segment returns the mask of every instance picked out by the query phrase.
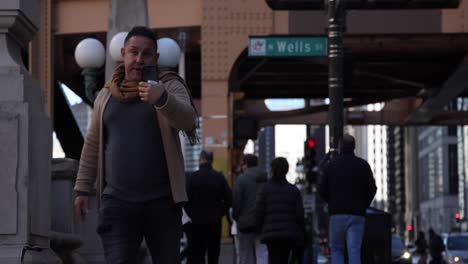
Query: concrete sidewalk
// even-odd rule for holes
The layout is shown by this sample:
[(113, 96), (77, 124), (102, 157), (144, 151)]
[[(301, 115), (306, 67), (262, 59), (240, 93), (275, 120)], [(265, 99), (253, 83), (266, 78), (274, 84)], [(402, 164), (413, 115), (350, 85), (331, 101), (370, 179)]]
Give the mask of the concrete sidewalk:
[(232, 242), (222, 241), (221, 245), (221, 249), (219, 261), (220, 264), (235, 264), (235, 256), (234, 245)]

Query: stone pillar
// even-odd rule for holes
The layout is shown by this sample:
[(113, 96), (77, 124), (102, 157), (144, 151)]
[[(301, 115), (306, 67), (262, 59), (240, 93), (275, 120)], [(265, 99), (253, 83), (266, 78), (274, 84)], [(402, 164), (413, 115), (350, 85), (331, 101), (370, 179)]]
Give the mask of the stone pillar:
[[(148, 26), (148, 21), (147, 0), (109, 0), (108, 30), (107, 33), (107, 49), (111, 40), (113, 36), (119, 32), (126, 31), (128, 32), (132, 27), (137, 25), (144, 26)], [(105, 77), (107, 81), (112, 77), (112, 72), (116, 66), (116, 62), (112, 58), (107, 50), (106, 54), (106, 75)]]
[(44, 110), (41, 90), (37, 82), (33, 81), (23, 63), (20, 50), (27, 50), (28, 43), (38, 30), (38, 13), (39, 1), (23, 0), (2, 0), (0, 6), (0, 169), (0, 264), (25, 263), (61, 263), (49, 248), (50, 216), (50, 192), (51, 176), (50, 172), (52, 151), (51, 134), (52, 136), (51, 123)]
[(75, 215), (73, 206), (74, 196), (73, 188), (78, 170), (78, 161), (73, 159), (65, 158), (54, 158), (52, 162), (52, 176), (51, 195), (52, 217), (50, 241), (51, 247), (58, 256), (62, 259), (63, 263), (72, 264), (87, 263), (75, 250), (83, 245), (82, 241), (75, 232), (75, 227), (78, 219)]

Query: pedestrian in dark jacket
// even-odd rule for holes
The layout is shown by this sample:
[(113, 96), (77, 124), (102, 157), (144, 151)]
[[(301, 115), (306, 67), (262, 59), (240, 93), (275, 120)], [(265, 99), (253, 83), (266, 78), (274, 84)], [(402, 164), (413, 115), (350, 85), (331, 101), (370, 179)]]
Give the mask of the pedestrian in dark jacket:
[(324, 200), (328, 203), (328, 209), (330, 216), (329, 232), (332, 264), (344, 263), (344, 251), (347, 249), (349, 264), (361, 264), (361, 258), (360, 254), (365, 222), (365, 211), (373, 199), (376, 192), (376, 186), (372, 171), (368, 163), (354, 154), (355, 140), (351, 135), (345, 134), (340, 144), (340, 154), (330, 160), (323, 170), (323, 174), (319, 184), (319, 193)]
[(424, 232), (420, 231), (419, 231), (417, 235), (417, 237), (414, 243), (414, 244), (416, 248), (415, 252), (420, 256), (418, 263), (426, 263), (427, 255), (428, 244), (425, 238)]
[(250, 154), (246, 154), (243, 159), (242, 169), (244, 173), (236, 179), (233, 189), (233, 217), (236, 222), (238, 231), (237, 237), (239, 248), (239, 264), (266, 264), (268, 258), (266, 246), (260, 242), (258, 226), (256, 225), (255, 212), (255, 208), (258, 192), (267, 179), (266, 173), (258, 167), (258, 158), (254, 155)]
[(431, 228), (428, 232), (429, 236), (429, 252), (431, 257), (430, 264), (443, 264), (442, 253), (445, 249), (442, 238)]
[(187, 191), (189, 199), (185, 206), (185, 209), (192, 222), (188, 238), (189, 247), (188, 252), (188, 264), (194, 264), (205, 263), (205, 254), (207, 254), (209, 264), (217, 264), (220, 253), (220, 245), (222, 221), (222, 216), (227, 215), (232, 203), (232, 195), (231, 190), (223, 174), (212, 169), (213, 153), (205, 150), (201, 151), (199, 160), (200, 166), (199, 170), (190, 175), (187, 180)]
[(271, 178), (264, 186), (260, 192), (257, 200), (256, 213), (257, 222), (261, 229), (261, 241), (267, 245), (268, 251), (268, 259), (270, 264), (287, 264), (291, 255), (297, 247), (303, 246), (304, 238), (304, 211), (302, 199), (300, 192), (297, 187), (289, 183), (286, 179), (286, 175), (289, 169), (289, 164), (285, 158), (280, 157), (274, 159), (271, 163)]

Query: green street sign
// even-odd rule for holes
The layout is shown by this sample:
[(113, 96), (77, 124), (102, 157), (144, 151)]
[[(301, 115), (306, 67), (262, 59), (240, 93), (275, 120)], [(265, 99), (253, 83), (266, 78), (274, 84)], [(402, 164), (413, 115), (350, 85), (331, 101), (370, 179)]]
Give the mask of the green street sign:
[(299, 57), (322, 56), (327, 56), (327, 37), (292, 37), (288, 36), (282, 37), (266, 37), (249, 37), (248, 54), (249, 57)]

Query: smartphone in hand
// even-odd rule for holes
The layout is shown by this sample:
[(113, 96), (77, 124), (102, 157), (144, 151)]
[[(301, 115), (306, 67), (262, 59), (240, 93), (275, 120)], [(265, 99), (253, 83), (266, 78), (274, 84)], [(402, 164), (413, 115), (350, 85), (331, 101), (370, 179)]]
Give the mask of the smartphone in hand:
[(142, 67), (142, 81), (148, 82), (149, 81), (153, 81), (158, 82), (159, 80), (159, 75), (157, 65), (147, 65)]

